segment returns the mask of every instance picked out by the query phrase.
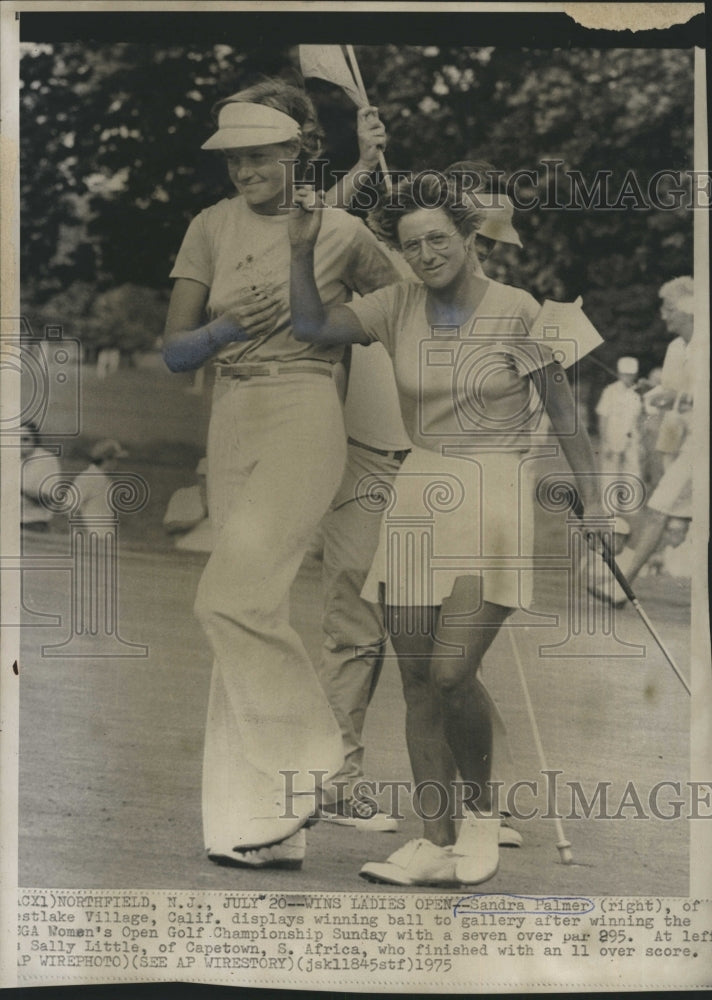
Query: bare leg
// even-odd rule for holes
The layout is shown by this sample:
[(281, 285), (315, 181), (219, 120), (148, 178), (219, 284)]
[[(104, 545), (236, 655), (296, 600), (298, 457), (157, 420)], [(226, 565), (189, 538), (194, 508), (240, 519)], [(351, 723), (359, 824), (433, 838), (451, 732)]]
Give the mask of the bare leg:
[(448, 794), (456, 775), (456, 767), (444, 734), (442, 707), (430, 675), (434, 623), (437, 618), (438, 608), (410, 608), (386, 607), (386, 623), (398, 660), (406, 706), (406, 738), (415, 786), (425, 782), (430, 783), (420, 799), (419, 806), (423, 819), (425, 838), (439, 846), (453, 844), (455, 837), (453, 814)]
[(446, 739), (463, 781), (473, 786), (474, 794), (472, 804), (481, 812), (491, 811), (491, 791), (489, 785), (492, 751), (491, 698), (476, 676), (484, 656), (511, 609), (480, 600), (480, 578), (462, 577), (457, 580), (452, 593), (443, 603), (435, 634), (436, 643), (431, 660), (431, 679), (439, 693)]
[[(441, 846), (454, 843), (456, 806), (453, 796), (453, 783), (458, 769), (463, 780), (473, 786), (477, 808), (487, 813), (491, 808), (491, 791), (489, 786), (492, 750), (491, 698), (476, 676), (483, 658), (510, 609), (480, 601), (478, 578), (463, 577), (457, 581), (452, 594), (443, 603), (441, 613), (435, 608), (386, 608), (386, 623), (398, 658), (406, 704), (406, 737), (415, 784), (432, 783), (420, 802), (426, 838)], [(405, 628), (406, 617), (411, 627)]]

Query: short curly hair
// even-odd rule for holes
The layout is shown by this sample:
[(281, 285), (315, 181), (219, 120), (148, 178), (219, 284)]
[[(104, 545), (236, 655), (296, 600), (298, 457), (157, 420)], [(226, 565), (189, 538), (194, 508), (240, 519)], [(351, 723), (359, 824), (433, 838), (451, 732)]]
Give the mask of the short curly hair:
[(398, 224), (405, 216), (423, 208), (439, 208), (449, 217), (459, 234), (464, 238), (475, 235), (483, 222), (483, 214), (468, 201), (464, 202), (453, 184), (436, 170), (422, 171), (413, 178), (400, 183), (392, 192), (382, 194), (375, 208), (369, 213), (367, 221), (370, 228), (377, 236), (393, 248), (399, 249)]
[(305, 90), (276, 78), (265, 78), (257, 83), (217, 102), (211, 110), (216, 122), (221, 108), (230, 103), (237, 102), (245, 102), (265, 105), (280, 111), (296, 120), (301, 130), (301, 151), (299, 155), (299, 162), (304, 165), (308, 160), (319, 157), (323, 151), (324, 133), (319, 123), (314, 104)]
[(694, 284), (692, 276), (681, 276), (672, 279), (662, 285), (658, 293), (660, 298), (675, 306), (679, 311), (690, 314), (694, 312)]

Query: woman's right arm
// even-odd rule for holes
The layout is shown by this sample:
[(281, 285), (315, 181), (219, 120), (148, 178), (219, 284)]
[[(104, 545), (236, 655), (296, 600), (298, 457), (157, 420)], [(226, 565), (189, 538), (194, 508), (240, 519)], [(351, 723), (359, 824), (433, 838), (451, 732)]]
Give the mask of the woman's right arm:
[(323, 344), (369, 344), (370, 340), (353, 311), (344, 305), (325, 310), (314, 277), (314, 249), (321, 224), (321, 213), (324, 209), (314, 206), (309, 192), (294, 191), (294, 199), (297, 207), (290, 211), (289, 234), (291, 249), (290, 286), (290, 306), (293, 335), (297, 340)]
[(175, 282), (169, 305), (164, 334), (163, 358), (169, 369), (174, 372), (196, 370), (230, 342), (247, 340), (272, 330), (279, 308), (278, 304), (262, 293), (249, 293), (239, 305), (239, 313), (226, 313), (207, 323), (203, 323), (209, 292), (208, 287), (200, 282), (186, 278), (178, 278)]

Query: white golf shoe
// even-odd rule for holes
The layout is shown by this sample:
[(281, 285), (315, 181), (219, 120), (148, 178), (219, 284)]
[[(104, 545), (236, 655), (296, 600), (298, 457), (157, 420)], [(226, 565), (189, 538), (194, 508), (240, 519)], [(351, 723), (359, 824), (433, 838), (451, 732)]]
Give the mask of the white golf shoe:
[(499, 831), (499, 847), (519, 848), (523, 846), (524, 841), (521, 833), (509, 824), (507, 820), (503, 817)]
[(397, 885), (452, 885), (457, 883), (455, 872), (455, 859), (452, 846), (440, 847), (425, 839), (413, 839), (397, 850), (385, 862), (367, 862), (358, 874), (363, 878), (371, 881)]
[(476, 814), (467, 811), (461, 824), (455, 845), (451, 849), (455, 859), (455, 874), (457, 881), (463, 884), (476, 884), (486, 881), (497, 872), (499, 863), (500, 817), (489, 814)]
[(306, 831), (302, 828), (280, 842), (256, 848), (241, 849), (235, 848), (208, 852), (209, 859), (219, 865), (257, 869), (264, 868), (300, 869), (306, 853)]

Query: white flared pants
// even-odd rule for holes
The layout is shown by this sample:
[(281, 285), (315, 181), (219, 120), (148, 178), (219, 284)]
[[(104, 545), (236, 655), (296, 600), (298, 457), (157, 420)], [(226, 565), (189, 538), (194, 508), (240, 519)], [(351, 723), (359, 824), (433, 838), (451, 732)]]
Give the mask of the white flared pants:
[(340, 731), (301, 639), (289, 623), (289, 592), (310, 540), (339, 485), (345, 462), (345, 440), (341, 409), (333, 380), (318, 374), (298, 373), (216, 383), (208, 442), (208, 505), (216, 532), (215, 547), (199, 584), (195, 608), (214, 652), (203, 764), (203, 819), (205, 846), (212, 853), (269, 844), (292, 834), (316, 808), (314, 771), (333, 775), (344, 761)]

